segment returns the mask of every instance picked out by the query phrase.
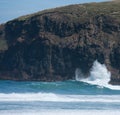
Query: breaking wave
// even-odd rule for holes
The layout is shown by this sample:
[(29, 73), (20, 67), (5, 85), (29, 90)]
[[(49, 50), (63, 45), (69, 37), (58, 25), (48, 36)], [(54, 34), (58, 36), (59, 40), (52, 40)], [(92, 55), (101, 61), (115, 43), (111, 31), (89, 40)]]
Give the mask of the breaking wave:
[(14, 93), (8, 94), (0, 93), (0, 102), (14, 102), (14, 101), (18, 102), (25, 101), (23, 102), (34, 101), (42, 101), (46, 102), (44, 101), (51, 102), (111, 102), (112, 104), (112, 102), (116, 103), (114, 102), (120, 103), (120, 101), (119, 97), (120, 95), (63, 95), (59, 94), (51, 93)]
[(111, 75), (111, 74), (107, 69), (105, 65), (106, 64), (101, 64), (96, 60), (93, 64), (93, 65), (90, 72), (90, 76), (87, 78), (86, 79), (78, 68), (76, 71), (76, 80), (79, 81), (80, 81), (94, 85), (97, 85), (101, 87), (104, 87), (115, 90), (120, 90), (120, 86), (114, 86), (109, 84), (110, 79)]

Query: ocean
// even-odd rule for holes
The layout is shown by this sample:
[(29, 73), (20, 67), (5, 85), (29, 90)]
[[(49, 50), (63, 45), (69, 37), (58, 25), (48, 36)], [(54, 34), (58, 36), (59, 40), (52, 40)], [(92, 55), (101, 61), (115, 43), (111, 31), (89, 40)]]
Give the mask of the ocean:
[[(46, 82), (22, 81), (18, 81), (0, 80), (0, 115), (107, 115), (105, 114), (114, 115), (120, 115), (120, 86), (113, 86), (108, 83), (110, 80), (111, 75), (104, 64), (101, 64), (97, 61), (95, 61), (92, 68), (91, 69), (89, 78), (84, 79), (84, 76), (79, 69), (79, 68), (76, 69), (75, 74), (75, 80), (62, 81), (52, 82)], [(101, 2), (106, 0), (60, 0), (56, 2), (56, 0), (48, 0), (44, 1), (36, 0), (19, 0), (21, 1), (13, 0), (0, 0), (0, 23), (3, 23), (8, 21), (9, 20), (19, 17), (19, 16), (28, 14), (42, 10), (50, 8), (63, 6), (71, 4), (76, 4), (90, 2)]]
[(97, 61), (95, 61), (91, 70), (89, 78), (82, 78), (81, 80), (80, 74), (78, 70), (75, 72), (76, 80), (61, 81), (55, 82), (48, 82), (20, 81), (5, 81), (1, 80), (0, 83), (0, 115), (57, 115), (97, 115), (107, 115), (105, 114), (114, 115), (119, 115), (120, 113), (120, 86), (113, 86), (107, 83), (110, 78), (110, 73), (106, 68), (104, 64), (101, 64)]

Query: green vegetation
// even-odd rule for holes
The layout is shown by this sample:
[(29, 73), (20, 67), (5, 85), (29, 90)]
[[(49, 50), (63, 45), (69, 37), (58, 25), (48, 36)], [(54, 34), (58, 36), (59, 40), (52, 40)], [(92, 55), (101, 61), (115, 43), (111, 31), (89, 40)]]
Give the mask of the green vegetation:
[(78, 20), (78, 18), (83, 16), (84, 15), (89, 16), (89, 15), (91, 16), (103, 14), (112, 16), (118, 18), (116, 17), (120, 18), (120, 2), (116, 1), (118, 2), (113, 1), (112, 2), (108, 2), (96, 3), (80, 4), (74, 5), (70, 5), (65, 7), (61, 7), (52, 9), (45, 10), (29, 15), (24, 16), (17, 18), (17, 20), (22, 21), (26, 20), (34, 16), (39, 16), (52, 13), (60, 13), (64, 14), (69, 17), (71, 18), (72, 17), (75, 19), (73, 20)]

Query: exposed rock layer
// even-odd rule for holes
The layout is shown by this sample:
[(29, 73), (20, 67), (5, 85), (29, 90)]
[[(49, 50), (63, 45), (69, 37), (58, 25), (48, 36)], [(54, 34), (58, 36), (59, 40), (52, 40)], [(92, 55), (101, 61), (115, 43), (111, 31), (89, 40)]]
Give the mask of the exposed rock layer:
[(104, 63), (112, 74), (111, 79), (111, 84), (120, 84), (120, 2), (106, 2), (102, 3), (95, 3), (79, 5), (74, 5), (53, 9), (40, 12), (30, 15), (24, 16), (8, 22), (0, 26), (0, 79), (21, 80), (29, 80), (52, 81), (60, 80), (75, 79), (75, 72), (76, 68), (80, 68), (82, 72), (83, 72), (85, 76), (89, 76), (89, 71), (92, 66), (94, 61), (97, 60), (101, 63)]

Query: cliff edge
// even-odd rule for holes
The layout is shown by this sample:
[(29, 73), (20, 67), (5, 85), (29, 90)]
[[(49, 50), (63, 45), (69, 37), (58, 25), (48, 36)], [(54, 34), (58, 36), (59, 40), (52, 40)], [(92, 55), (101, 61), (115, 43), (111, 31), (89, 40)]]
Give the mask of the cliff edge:
[(75, 79), (75, 69), (80, 68), (85, 77), (89, 76), (89, 73), (94, 61), (97, 60), (102, 64), (106, 64), (107, 68), (111, 73), (111, 79), (110, 84), (120, 84), (120, 2), (104, 2), (102, 3), (96, 3), (82, 4), (72, 5), (64, 7), (47, 10), (42, 11), (34, 14), (23, 16), (16, 19), (10, 21), (4, 24), (0, 25), (0, 79), (15, 80), (24, 80), (47, 81), (53, 81), (62, 80)]

